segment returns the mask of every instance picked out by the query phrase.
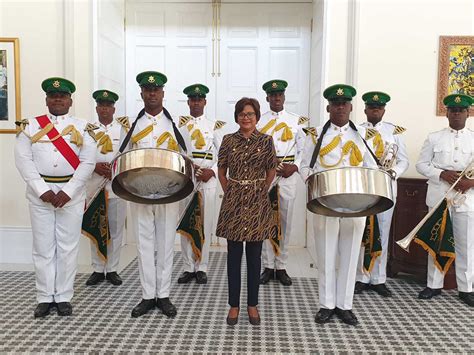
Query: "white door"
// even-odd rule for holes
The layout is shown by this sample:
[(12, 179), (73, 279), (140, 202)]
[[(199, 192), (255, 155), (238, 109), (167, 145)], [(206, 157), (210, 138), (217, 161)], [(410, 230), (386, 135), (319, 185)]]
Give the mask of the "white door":
[[(235, 102), (243, 96), (258, 98), (263, 113), (269, 109), (261, 86), (264, 82), (276, 78), (287, 80), (289, 84), (286, 94), (286, 109), (306, 117), (309, 107), (310, 32), (312, 7), (311, 3), (221, 3), (218, 16), (214, 16), (212, 3), (132, 3), (127, 5), (126, 18), (127, 82), (127, 114), (133, 118), (142, 107), (138, 86), (135, 81), (136, 74), (145, 70), (156, 70), (164, 72), (169, 79), (165, 87), (165, 106), (175, 116), (189, 113), (182, 88), (197, 81), (206, 84), (210, 89), (206, 111), (208, 116), (229, 123), (223, 128), (227, 133), (237, 129), (233, 116)], [(306, 233), (305, 190), (302, 182), (298, 189), (291, 245), (304, 246)], [(217, 194), (219, 207), (221, 194)]]

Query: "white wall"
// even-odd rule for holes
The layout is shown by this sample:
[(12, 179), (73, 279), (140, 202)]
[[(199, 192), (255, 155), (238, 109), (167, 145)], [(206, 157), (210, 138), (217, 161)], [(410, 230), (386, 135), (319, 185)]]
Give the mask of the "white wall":
[[(339, 0), (327, 1), (329, 8), (328, 23), (329, 29), (327, 39), (329, 54), (327, 85), (346, 81), (355, 86), (358, 92), (354, 105), (353, 119), (358, 122), (365, 121), (364, 106), (360, 96), (366, 91), (379, 90), (389, 93), (392, 99), (386, 108), (385, 119), (407, 128), (405, 135), (411, 165), (405, 177), (420, 177), (415, 170), (415, 165), (422, 144), (429, 132), (441, 129), (447, 126), (447, 118), (436, 117), (436, 92), (438, 68), (439, 35), (474, 35), (474, 2), (470, 0), (396, 0), (361, 0), (353, 2)], [(354, 51), (351, 51), (351, 36), (355, 42)], [(474, 128), (472, 117), (468, 122), (469, 128)], [(351, 22), (356, 27), (350, 28)]]

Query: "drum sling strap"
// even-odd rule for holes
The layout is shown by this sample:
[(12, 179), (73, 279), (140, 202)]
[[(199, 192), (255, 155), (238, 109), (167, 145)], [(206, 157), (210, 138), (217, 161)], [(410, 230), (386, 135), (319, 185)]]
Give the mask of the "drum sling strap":
[[(123, 152), (127, 146), (130, 140), (134, 130), (136, 127), (138, 120), (145, 115), (145, 109), (143, 108), (138, 114), (137, 118), (136, 119), (133, 123), (130, 129), (121, 145), (119, 149), (119, 154)], [(185, 142), (181, 134), (175, 124), (166, 108), (163, 107), (163, 112), (166, 117), (171, 121), (176, 139), (180, 147), (182, 148), (184, 152), (187, 152)]]
[[(329, 128), (331, 123), (329, 119), (323, 127), (321, 134), (318, 138), (315, 148), (313, 152), (310, 164), (310, 167), (312, 170), (315, 164), (321, 148), (323, 137)], [(356, 127), (353, 122), (349, 120), (349, 123), (350, 127), (358, 133), (365, 145), (368, 150), (374, 159), (378, 166), (380, 166), (380, 162), (371, 149), (364, 138), (360, 135)]]

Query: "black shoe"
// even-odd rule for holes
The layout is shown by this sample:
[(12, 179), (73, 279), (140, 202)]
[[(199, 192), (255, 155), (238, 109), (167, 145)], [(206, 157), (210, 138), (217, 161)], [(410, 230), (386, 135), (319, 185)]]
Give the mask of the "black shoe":
[(228, 315), (228, 317), (227, 315), (226, 321), (228, 325), (233, 326), (237, 324), (238, 322), (239, 310), (238, 308), (237, 316), (234, 318), (230, 317), (229, 315), (231, 311), (230, 309)]
[(58, 304), (57, 302), (58, 315), (61, 316), (71, 316), (72, 314), (72, 305), (68, 302), (59, 302)]
[(315, 322), (319, 324), (323, 324), (329, 322), (332, 317), (334, 314), (334, 309), (330, 309), (320, 308), (320, 309), (316, 315), (315, 318)]
[(39, 303), (36, 307), (34, 313), (34, 317), (36, 318), (40, 318), (45, 317), (48, 315), (49, 315), (52, 304), (53, 303)]
[(189, 283), (192, 279), (196, 277), (196, 273), (192, 272), (189, 272), (185, 271), (178, 279), (178, 284), (182, 284)]
[(265, 268), (263, 272), (260, 277), (260, 284), (266, 284), (271, 280), (275, 278), (273, 269)]
[(373, 290), (380, 295), (384, 297), (390, 297), (392, 296), (392, 292), (388, 289), (386, 285), (384, 283), (382, 284), (372, 285), (371, 284), (370, 289)]
[(196, 283), (199, 284), (207, 284), (207, 280), (208, 281), (206, 273), (202, 271), (198, 271), (196, 274)]
[(418, 298), (421, 299), (430, 299), (433, 297), (441, 294), (441, 289), (432, 289), (428, 287), (427, 287), (419, 293)]
[(172, 304), (169, 298), (157, 298), (156, 301), (156, 305), (162, 312), (164, 314), (169, 318), (173, 318), (177, 315), (177, 311), (176, 307)]
[(474, 307), (474, 292), (469, 292), (471, 293), (465, 292), (459, 292), (459, 298), (465, 303), (471, 307)]
[(142, 299), (141, 302), (132, 309), (131, 316), (135, 318), (139, 317), (147, 313), (151, 310), (155, 308), (156, 304), (155, 299)]
[(90, 276), (86, 282), (86, 285), (89, 286), (98, 284), (98, 283), (103, 281), (105, 279), (105, 275), (103, 273), (93, 272)]
[(369, 284), (358, 281), (355, 284), (354, 294), (360, 294), (369, 289), (370, 285)]
[(257, 316), (254, 317), (250, 316), (249, 309), (249, 307), (247, 308), (249, 320), (250, 324), (255, 325), (260, 325), (261, 321), (261, 319), (257, 308), (255, 307), (257, 311)]
[(121, 277), (116, 273), (118, 272), (111, 272), (106, 274), (106, 279), (111, 283), (116, 286), (120, 285), (122, 284), (122, 280)]
[(338, 308), (336, 308), (335, 311), (336, 314), (340, 320), (349, 325), (350, 325), (354, 326), (358, 324), (358, 322), (357, 318), (352, 311), (353, 310), (342, 310)]
[(282, 284), (286, 286), (288, 286), (292, 285), (292, 280), (287, 273), (285, 269), (281, 269), (283, 270), (276, 270), (276, 277), (280, 282)]

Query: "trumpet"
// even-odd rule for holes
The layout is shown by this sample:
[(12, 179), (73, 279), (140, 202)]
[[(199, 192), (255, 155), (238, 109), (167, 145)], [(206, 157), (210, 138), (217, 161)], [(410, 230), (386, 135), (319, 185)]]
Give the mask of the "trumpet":
[[(409, 247), (419, 229), (423, 226), (441, 204), (443, 201), (454, 188), (459, 181), (464, 177), (470, 179), (474, 179), (474, 161), (470, 161), (472, 162), (462, 171), (457, 179), (450, 187), (445, 194), (427, 214), (415, 227), (406, 237), (396, 242), (401, 248), (408, 252), (409, 252)], [(457, 191), (453, 198), (448, 201), (451, 206), (458, 206), (462, 204), (466, 199), (466, 195), (458, 191)]]

